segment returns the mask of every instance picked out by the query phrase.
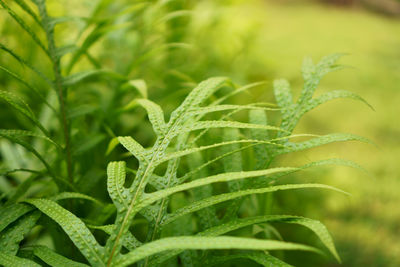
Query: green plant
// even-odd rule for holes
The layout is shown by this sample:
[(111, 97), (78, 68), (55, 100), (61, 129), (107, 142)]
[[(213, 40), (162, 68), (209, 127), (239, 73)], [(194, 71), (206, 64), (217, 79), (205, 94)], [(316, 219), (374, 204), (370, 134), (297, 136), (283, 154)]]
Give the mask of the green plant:
[[(298, 189), (321, 188), (343, 191), (330, 186), (321, 184), (279, 184), (282, 177), (315, 166), (337, 164), (360, 168), (357, 164), (347, 160), (335, 159), (316, 161), (300, 167), (271, 167), (278, 156), (334, 142), (355, 140), (368, 142), (364, 138), (349, 134), (330, 134), (323, 136), (293, 134), (294, 128), (305, 113), (330, 100), (338, 98), (351, 98), (365, 102), (362, 98), (348, 91), (333, 91), (313, 98), (314, 91), (325, 74), (341, 68), (336, 62), (340, 56), (335, 54), (324, 58), (316, 65), (308, 58), (303, 65), (304, 86), (298, 100), (294, 102), (288, 81), (282, 80), (274, 81), (274, 91), (277, 105), (261, 102), (244, 105), (224, 104), (233, 97), (264, 83), (254, 83), (241, 88), (225, 77), (211, 78), (198, 84), (175, 110), (166, 116), (160, 106), (147, 98), (146, 82), (130, 77), (134, 65), (140, 73), (140, 66), (129, 63), (127, 71), (105, 69), (87, 50), (104, 33), (118, 28), (114, 23), (122, 14), (99, 19), (100, 11), (111, 4), (102, 0), (86, 27), (94, 23), (96, 29), (83, 42), (81, 47), (57, 47), (54, 38), (54, 26), (71, 18), (52, 18), (47, 13), (45, 0), (34, 0), (39, 16), (34, 12), (31, 6), (20, 0), (15, 2), (43, 30), (47, 45), (43, 44), (41, 37), (4, 1), (0, 0), (0, 4), (30, 36), (48, 58), (52, 69), (52, 79), (4, 45), (0, 46), (3, 51), (39, 76), (50, 90), (42, 90), (7, 67), (0, 68), (35, 93), (45, 107), (39, 119), (22, 97), (5, 90), (0, 92), (0, 97), (23, 116), (15, 115), (21, 127), (36, 127), (32, 131), (2, 129), (0, 136), (11, 141), (2, 157), (12, 160), (12, 154), (19, 151), (13, 143), (22, 146), (26, 166), (4, 171), (3, 176), (15, 179), (7, 184), (11, 191), (4, 190), (0, 211), (0, 264), (7, 266), (38, 266), (46, 264), (52, 266), (128, 266), (136, 264), (140, 266), (157, 266), (165, 264), (189, 266), (212, 265), (243, 258), (251, 260), (265, 266), (286, 265), (273, 251), (278, 250), (300, 250), (323, 253), (318, 249), (305, 245), (276, 240), (273, 235), (278, 231), (269, 223), (285, 223), (302, 225), (314, 232), (334, 257), (340, 261), (331, 237), (324, 225), (317, 221), (297, 216), (271, 215), (270, 204), (273, 192)], [(112, 98), (101, 109), (76, 104), (80, 98), (92, 100), (82, 92), (69, 92), (88, 86), (94, 77), (105, 77), (106, 82), (93, 92), (100, 94), (109, 87), (115, 89), (105, 98)], [(131, 109), (141, 130), (148, 136), (140, 143), (131, 137), (113, 135), (123, 123), (114, 120)], [(265, 239), (256, 239), (246, 232), (225, 236), (225, 234), (250, 226), (269, 224)], [(100, 170), (113, 152), (118, 159), (122, 154), (115, 151), (119, 143), (130, 153), (126, 154), (129, 169), (124, 161), (114, 161), (108, 164), (106, 186)], [(95, 69), (69, 74), (82, 55), (87, 56)], [(143, 6), (130, 6), (123, 14), (134, 10), (139, 17), (155, 6), (147, 3)], [(281, 119), (280, 126), (270, 125), (267, 120), (267, 113), (273, 115), (279, 112)], [(61, 64), (62, 57), (70, 49), (74, 51), (68, 64)], [(145, 109), (154, 134), (146, 130), (148, 123), (141, 115)], [(137, 92), (132, 100), (126, 90), (133, 87)], [(259, 204), (253, 207), (248, 201), (250, 195)], [(19, 172), (32, 173), (27, 177), (13, 175)], [(109, 140), (107, 151), (100, 149), (105, 147), (104, 138)], [(166, 18), (178, 16), (183, 13), (169, 13)], [(86, 121), (93, 121), (87, 130), (84, 125)], [(291, 142), (296, 138), (308, 138), (304, 141)], [(52, 242), (45, 242), (46, 235), (50, 236)], [(223, 250), (211, 252), (197, 250)]]

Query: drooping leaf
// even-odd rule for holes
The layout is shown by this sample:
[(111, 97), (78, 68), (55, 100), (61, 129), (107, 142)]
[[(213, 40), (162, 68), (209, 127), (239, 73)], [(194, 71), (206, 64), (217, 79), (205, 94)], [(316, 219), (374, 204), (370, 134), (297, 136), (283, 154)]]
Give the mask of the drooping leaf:
[(63, 256), (44, 246), (35, 246), (33, 252), (34, 250), (34, 254), (44, 262), (49, 265), (53, 267), (88, 267), (88, 265), (71, 260)]
[(284, 130), (278, 127), (268, 125), (264, 125), (245, 123), (233, 121), (199, 121), (194, 124), (186, 125), (179, 129), (179, 132), (189, 132), (202, 129), (221, 128), (229, 128), (250, 129), (260, 129), (269, 130), (280, 131), (284, 131)]
[(76, 216), (53, 201), (45, 199), (27, 199), (26, 202), (33, 205), (56, 222), (58, 224), (59, 224), (76, 246), (82, 253), (85, 257), (92, 265), (101, 266), (105, 266), (103, 259), (103, 247), (100, 246), (90, 231), (82, 221)]
[(248, 259), (253, 261), (263, 266), (268, 267), (292, 267), (292, 265), (288, 264), (273, 256), (264, 252), (254, 252), (252, 253), (239, 253), (231, 255), (221, 256), (216, 256), (211, 258), (207, 260), (205, 265), (207, 266), (211, 266), (220, 265), (221, 263), (225, 263), (226, 261), (230, 261), (240, 259)]
[(302, 250), (320, 253), (317, 249), (308, 246), (280, 241), (266, 240), (260, 240), (247, 238), (233, 237), (183, 237), (174, 237), (164, 238), (144, 245), (131, 252), (122, 256), (116, 264), (119, 266), (127, 266), (143, 259), (147, 257), (167, 250), (180, 249), (236, 249), (259, 250)]
[(1, 217), (0, 224), (0, 232), (17, 219), (30, 211), (32, 211), (32, 207), (29, 206), (24, 204), (21, 204), (17, 203), (19, 204), (14, 204), (6, 206), (0, 207), (0, 219)]
[(8, 47), (1, 43), (0, 44), (0, 49), (1, 49), (5, 52), (11, 56), (21, 64), (34, 72), (45, 81), (48, 85), (52, 85), (52, 83), (50, 79), (44, 74), (40, 71), (34, 66), (17, 54), (12, 50)]
[(18, 111), (24, 115), (34, 123), (44, 134), (48, 135), (48, 133), (44, 126), (40, 123), (27, 103), (20, 97), (10, 92), (6, 91), (0, 90), (0, 98), (4, 99), (4, 100)]
[(371, 144), (372, 142), (366, 138), (356, 135), (352, 134), (338, 133), (330, 134), (310, 139), (306, 141), (295, 143), (294, 142), (288, 143), (283, 148), (275, 149), (274, 156), (287, 153), (295, 152), (316, 147), (335, 142), (356, 141), (364, 142)]
[(71, 86), (75, 85), (83, 80), (94, 76), (101, 75), (106, 77), (110, 77), (113, 79), (123, 81), (126, 79), (121, 75), (117, 73), (113, 72), (109, 70), (87, 70), (89, 71), (84, 71), (72, 74), (68, 76), (63, 79), (63, 85), (66, 86)]
[(308, 112), (308, 111), (312, 110), (318, 106), (327, 102), (331, 100), (342, 98), (347, 98), (363, 102), (365, 104), (373, 110), (374, 110), (372, 106), (365, 100), (361, 97), (355, 93), (349, 91), (343, 90), (336, 90), (328, 92), (327, 92), (311, 100), (310, 100), (309, 104), (305, 105), (303, 112), (304, 113)]
[(30, 260), (22, 258), (12, 255), (5, 253), (0, 251), (0, 264), (4, 266), (11, 267), (40, 267), (40, 265)]
[(267, 187), (265, 188), (249, 189), (236, 192), (222, 194), (211, 197), (200, 201), (194, 202), (170, 214), (165, 220), (162, 224), (167, 224), (173, 221), (182, 216), (204, 208), (210, 206), (226, 201), (240, 197), (249, 195), (254, 194), (260, 194), (285, 190), (299, 189), (314, 188), (328, 189), (336, 191), (347, 194), (347, 193), (341, 190), (331, 186), (320, 184), (288, 184), (286, 185), (280, 185)]
[(82, 199), (91, 201), (96, 204), (100, 206), (101, 206), (105, 205), (95, 198), (92, 197), (81, 193), (75, 192), (62, 192), (50, 198), (54, 201), (56, 201), (68, 199)]
[[(186, 190), (199, 187), (201, 186), (219, 182), (227, 182), (242, 179), (250, 178), (272, 174), (282, 172), (290, 171), (296, 168), (284, 167), (280, 168), (273, 168), (264, 170), (254, 171), (233, 172), (229, 173), (224, 173), (200, 179), (187, 183), (186, 183), (148, 194), (148, 196), (142, 200), (140, 204), (135, 208), (139, 209), (148, 205), (160, 199), (167, 197), (172, 194)], [(239, 193), (238, 191), (234, 193)]]
[(36, 211), (28, 214), (21, 218), (11, 227), (0, 233), (0, 251), (6, 253), (14, 255), (18, 254), (17, 253), (19, 248), (19, 244), (35, 225), (40, 216), (40, 213)]
[(0, 67), (1, 71), (2, 70), (14, 78), (36, 94), (46, 105), (56, 113), (58, 112), (54, 109), (54, 108), (47, 100), (39, 91), (36, 87), (32, 85), (27, 82), (21, 77), (17, 74), (5, 67), (1, 66)]
[(147, 99), (136, 99), (137, 103), (146, 109), (150, 121), (152, 125), (155, 132), (158, 136), (163, 135), (166, 129), (166, 125), (164, 119), (164, 114), (160, 106), (153, 102)]

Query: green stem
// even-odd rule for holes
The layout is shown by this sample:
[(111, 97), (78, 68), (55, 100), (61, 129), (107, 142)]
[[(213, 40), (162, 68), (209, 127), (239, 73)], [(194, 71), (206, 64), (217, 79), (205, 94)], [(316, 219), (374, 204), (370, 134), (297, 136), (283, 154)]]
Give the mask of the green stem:
[(53, 64), (54, 80), (54, 87), (58, 94), (60, 107), (60, 120), (63, 127), (63, 132), (65, 144), (65, 158), (67, 166), (68, 179), (70, 183), (73, 183), (73, 167), (71, 153), (71, 148), (69, 132), (69, 122), (66, 115), (66, 110), (67, 110), (65, 98), (67, 94), (67, 88), (63, 86), (61, 70), (60, 65), (60, 59), (57, 54), (55, 42), (53, 37), (54, 27), (51, 22), (46, 9), (45, 2), (43, 1), (37, 1), (38, 5), (39, 12), (42, 20), (42, 25), (45, 31), (48, 44), (48, 48), (51, 60)]

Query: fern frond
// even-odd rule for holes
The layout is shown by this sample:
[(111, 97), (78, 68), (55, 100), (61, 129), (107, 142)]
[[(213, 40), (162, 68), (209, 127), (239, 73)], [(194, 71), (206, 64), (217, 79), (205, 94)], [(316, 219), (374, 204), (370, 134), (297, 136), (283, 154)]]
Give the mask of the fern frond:
[(63, 192), (51, 197), (52, 200), (55, 201), (63, 200), (68, 199), (79, 199), (88, 200), (100, 206), (104, 206), (104, 204), (100, 201), (97, 199), (87, 195), (81, 193), (75, 192)]
[(57, 177), (51, 166), (49, 164), (39, 152), (28, 142), (22, 139), (21, 136), (26, 136), (26, 132), (25, 131), (17, 130), (4, 130), (0, 131), (0, 136), (5, 138), (13, 142), (22, 146), (33, 154), (36, 158), (40, 160), (46, 168), (49, 173), (50, 174), (51, 174), (53, 178), (57, 179)]
[(244, 196), (255, 194), (261, 194), (270, 192), (274, 192), (284, 190), (300, 189), (311, 188), (315, 188), (328, 189), (340, 192), (345, 194), (349, 194), (348, 193), (334, 187), (326, 185), (320, 184), (286, 184), (288, 185), (269, 186), (271, 187), (253, 189), (249, 189), (236, 192), (222, 194), (198, 201), (184, 207), (168, 215), (163, 223), (165, 225), (175, 220), (180, 217), (198, 210), (200, 210), (206, 207), (230, 200)]
[(10, 255), (6, 253), (0, 251), (0, 264), (4, 266), (11, 267), (39, 267), (41, 266), (33, 261), (15, 256), (14, 255)]
[(16, 255), (19, 249), (19, 244), (35, 225), (40, 216), (40, 212), (35, 211), (26, 215), (18, 220), (13, 226), (0, 233), (0, 251), (9, 254)]
[(79, 267), (88, 267), (88, 265), (74, 261), (71, 260), (63, 256), (44, 246), (35, 246), (33, 250), (35, 256), (39, 258), (44, 262), (49, 265), (53, 267), (72, 267), (70, 266)]
[(57, 114), (57, 112), (55, 109), (47, 100), (39, 91), (37, 88), (31, 85), (27, 82), (21, 77), (17, 74), (7, 68), (0, 65), (0, 69), (2, 70), (14, 78), (19, 82), (21, 83), (29, 89), (33, 91), (47, 106)]
[(329, 134), (311, 139), (303, 142), (293, 143), (288, 143), (282, 148), (278, 148), (273, 154), (274, 156), (292, 152), (295, 152), (316, 147), (335, 142), (358, 141), (373, 144), (371, 141), (366, 138), (356, 135), (352, 134), (340, 133), (335, 133), (333, 134)]
[(14, 108), (25, 116), (29, 119), (47, 136), (49, 136), (49, 133), (36, 117), (33, 112), (32, 110), (26, 102), (20, 97), (10, 92), (6, 91), (0, 90), (0, 97), (4, 100)]
[(45, 199), (29, 199), (24, 202), (31, 204), (37, 208), (52, 219), (58, 224), (59, 224), (76, 246), (82, 253), (89, 262), (91, 264), (97, 266), (105, 266), (103, 260), (103, 256), (104, 248), (100, 246), (90, 231), (82, 221), (76, 216), (53, 201)]
[(0, 232), (5, 229), (8, 225), (12, 223), (19, 218), (25, 214), (31, 211), (32, 211), (33, 208), (27, 205), (17, 203), (19, 204), (14, 204), (0, 207), (0, 218), (1, 216), (0, 224)]
[[(324, 225), (318, 221), (307, 218), (295, 216), (285, 215), (264, 215), (266, 216), (261, 216), (238, 219), (232, 220), (223, 224), (216, 226), (210, 228), (198, 233), (197, 236), (219, 236), (238, 229), (249, 226), (261, 223), (290, 223), (302, 225), (308, 228), (315, 233), (329, 250), (335, 257), (339, 262), (340, 260), (336, 250), (331, 237), (328, 231)], [(151, 262), (151, 265), (158, 265), (170, 258), (175, 256), (182, 252), (182, 250), (174, 250), (176, 251), (167, 252), (155, 257)]]
[(2, 50), (11, 56), (21, 64), (26, 67), (33, 71), (35, 73), (41, 78), (49, 85), (52, 85), (52, 81), (44, 74), (40, 71), (34, 66), (30, 63), (17, 54), (12, 50), (8, 47), (1, 43), (0, 44), (0, 49)]
[(294, 267), (282, 261), (277, 258), (270, 255), (265, 252), (254, 252), (252, 253), (239, 253), (231, 255), (221, 256), (215, 256), (207, 260), (205, 266), (212, 266), (219, 265), (228, 261), (230, 261), (238, 259), (248, 259), (253, 261), (263, 266), (268, 267)]
[(179, 237), (173, 237), (165, 238), (146, 244), (127, 254), (122, 256), (116, 264), (119, 266), (127, 266), (143, 259), (147, 257), (167, 250), (178, 249), (237, 249), (260, 250), (301, 250), (319, 253), (321, 252), (314, 248), (307, 246), (293, 243), (269, 240), (260, 240), (247, 238), (233, 237), (186, 237), (183, 236)]
[(374, 110), (374, 108), (364, 99), (357, 94), (349, 91), (343, 90), (336, 90), (328, 92), (327, 92), (311, 100), (308, 105), (307, 104), (302, 112), (305, 113), (311, 110), (312, 110), (318, 106), (332, 100), (342, 98), (346, 98), (356, 100), (362, 102), (367, 105), (370, 109)]
[(126, 81), (125, 77), (121, 75), (110, 70), (100, 69), (98, 70), (89, 70), (76, 73), (75, 73), (63, 78), (62, 82), (63, 86), (70, 87), (68, 86), (73, 86), (86, 79), (96, 76), (100, 75), (104, 77), (110, 77), (118, 81)]
[(149, 119), (157, 136), (163, 135), (165, 134), (166, 126), (164, 119), (164, 114), (160, 106), (153, 102), (147, 99), (139, 99), (135, 101), (144, 108), (145, 108), (148, 114)]
[(237, 180), (241, 179), (245, 179), (273, 174), (281, 172), (285, 172), (295, 170), (295, 168), (284, 167), (280, 168), (273, 168), (264, 170), (256, 171), (245, 171), (225, 173), (207, 177), (172, 187), (152, 193), (149, 194), (134, 208), (139, 209), (146, 206), (151, 204), (160, 199), (167, 197), (172, 194), (194, 188), (206, 185), (213, 183), (224, 182), (228, 182)]

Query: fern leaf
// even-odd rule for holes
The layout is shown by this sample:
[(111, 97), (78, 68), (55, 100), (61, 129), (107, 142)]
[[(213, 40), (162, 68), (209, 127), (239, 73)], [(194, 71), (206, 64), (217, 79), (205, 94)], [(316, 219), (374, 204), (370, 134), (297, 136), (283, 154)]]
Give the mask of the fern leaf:
[(183, 236), (179, 237), (173, 237), (165, 238), (146, 244), (127, 254), (122, 256), (116, 264), (119, 266), (127, 266), (143, 259), (147, 257), (167, 250), (178, 249), (237, 249), (260, 250), (299, 250), (310, 251), (320, 253), (317, 249), (307, 246), (293, 243), (269, 240), (260, 240), (247, 238), (233, 237), (188, 237)]
[(148, 90), (147, 85), (145, 81), (141, 79), (137, 79), (135, 80), (131, 80), (127, 82), (127, 85), (134, 87), (139, 93), (143, 98), (147, 99), (148, 97)]
[[(256, 164), (255, 165), (255, 169), (257, 170), (265, 168), (270, 159), (268, 148), (268, 144), (262, 144), (254, 146), (255, 160)], [(264, 111), (258, 110), (251, 110), (249, 113), (249, 123), (256, 124), (267, 125), (267, 117)], [(257, 129), (250, 129), (250, 134), (253, 139), (260, 140), (268, 140), (270, 139), (268, 131), (265, 131)]]
[(344, 90), (335, 90), (323, 94), (318, 97), (311, 100), (309, 102), (303, 109), (303, 113), (305, 113), (315, 108), (320, 105), (332, 100), (340, 98), (347, 98), (352, 99), (363, 102), (365, 104), (373, 110), (375, 109), (368, 103), (368, 102), (358, 95), (352, 92)]
[(0, 131), (0, 136), (8, 139), (9, 140), (22, 146), (35, 155), (43, 164), (51, 175), (55, 178), (57, 177), (50, 166), (47, 162), (37, 150), (29, 143), (21, 139), (20, 136), (10, 134), (9, 135), (7, 131), (2, 131), (1, 133)]
[[(266, 141), (254, 139), (243, 139), (241, 140), (227, 141), (204, 146), (197, 147), (169, 153), (164, 156), (159, 162), (161, 163), (172, 159), (181, 157), (206, 150), (219, 147), (222, 146), (228, 146), (237, 145), (243, 143), (253, 143), (253, 145), (262, 144), (268, 144), (273, 146), (284, 147), (284, 145), (274, 143), (273, 140), (269, 141)], [(241, 150), (236, 146), (235, 151), (236, 150)], [(230, 152), (226, 152), (225, 154), (229, 153)]]
[(125, 137), (118, 137), (118, 141), (136, 158), (140, 161), (143, 162), (147, 162), (148, 160), (147, 156), (148, 154), (144, 148), (136, 141), (131, 137), (127, 136)]
[(68, 199), (81, 199), (88, 200), (100, 206), (104, 206), (104, 204), (95, 198), (92, 197), (81, 193), (73, 192), (62, 192), (50, 198), (54, 201), (56, 201)]
[(253, 261), (263, 266), (268, 267), (293, 267), (293, 266), (286, 263), (277, 258), (270, 255), (264, 252), (260, 252), (256, 253), (252, 252), (254, 253), (240, 253), (231, 255), (221, 256), (216, 256), (207, 260), (205, 265), (208, 266), (212, 266), (219, 265), (226, 262), (226, 261), (230, 261), (238, 259), (248, 259)]
[[(202, 153), (194, 153), (189, 157), (188, 164), (191, 171), (185, 174), (185, 176), (189, 177), (193, 180), (199, 179), (202, 177), (208, 177), (208, 171), (203, 167), (207, 166), (207, 163), (210, 164), (209, 162), (203, 163)], [(209, 208), (199, 211), (199, 227), (203, 230), (218, 224), (219, 219), (215, 216), (216, 212), (215, 207), (209, 207)], [(212, 185), (207, 185), (193, 190), (194, 199), (197, 200), (203, 199), (212, 196), (212, 192), (213, 190)], [(179, 179), (179, 183), (183, 183), (185, 181), (186, 177), (182, 177)], [(200, 167), (194, 167), (198, 165)]]
[(199, 235), (204, 236), (215, 236), (224, 234), (231, 231), (251, 225), (268, 222), (278, 222), (296, 224), (302, 225), (308, 228), (312, 231), (319, 237), (322, 242), (329, 250), (336, 259), (340, 262), (340, 259), (337, 252), (335, 247), (331, 236), (326, 228), (321, 222), (307, 218), (295, 216), (285, 215), (268, 215), (262, 216), (252, 217), (234, 220), (218, 226), (211, 228), (199, 233)]
[(90, 231), (82, 221), (76, 216), (53, 201), (44, 199), (30, 199), (25, 201), (33, 205), (60, 225), (76, 246), (82, 253), (85, 257), (92, 265), (99, 266), (105, 266), (102, 258), (103, 252), (103, 247), (100, 246)]
[(107, 70), (99, 69), (101, 70), (92, 70), (84, 71), (72, 74), (64, 78), (62, 82), (64, 86), (72, 86), (88, 78), (99, 75), (110, 77), (118, 81), (124, 81), (125, 79), (123, 76), (117, 73)]
[(49, 142), (57, 147), (57, 148), (62, 149), (60, 145), (48, 137), (40, 134), (35, 133), (31, 131), (22, 130), (12, 129), (0, 129), (0, 136), (5, 137), (17, 137), (15, 138), (23, 137), (35, 137), (43, 139)]
[(345, 194), (349, 194), (334, 187), (326, 185), (320, 184), (289, 184), (285, 185), (280, 185), (267, 187), (265, 188), (249, 189), (236, 192), (227, 193), (218, 195), (205, 199), (195, 202), (178, 210), (166, 217), (163, 223), (165, 225), (173, 221), (182, 216), (202, 209), (219, 203), (234, 199), (240, 197), (255, 194), (260, 194), (285, 190), (299, 189), (314, 188), (328, 189), (340, 192)]
[(6, 206), (0, 207), (0, 219), (1, 217), (0, 224), (0, 232), (17, 219), (30, 211), (32, 211), (32, 207), (29, 206), (24, 204), (14, 204)]
[(274, 83), (274, 88), (275, 98), (279, 107), (282, 109), (282, 113), (284, 118), (290, 116), (290, 112), (292, 107), (293, 107), (293, 99), (289, 83), (287, 80), (282, 79), (280, 80), (275, 80)]
[(189, 111), (191, 114), (196, 115), (202, 115), (215, 112), (224, 111), (235, 110), (233, 111), (248, 110), (254, 110), (275, 111), (280, 110), (282, 109), (259, 106), (255, 103), (254, 104), (244, 105), (219, 105), (196, 108), (195, 108)]
[(184, 126), (180, 129), (179, 128), (179, 132), (189, 132), (202, 129), (221, 128), (228, 128), (249, 129), (262, 129), (267, 130), (282, 131), (286, 131), (278, 127), (268, 125), (264, 125), (245, 123), (233, 121), (200, 121), (193, 124)]
[(285, 172), (296, 169), (295, 168), (283, 167), (281, 168), (272, 168), (264, 170), (254, 171), (233, 172), (229, 173), (224, 173), (200, 179), (187, 183), (168, 188), (152, 193), (148, 194), (136, 207), (138, 209), (147, 206), (156, 201), (178, 192), (206, 185), (213, 183), (222, 182), (227, 182), (242, 179), (251, 178), (255, 177), (268, 175), (281, 172)]
[(16, 95), (10, 92), (6, 91), (0, 90), (0, 98), (4, 99), (4, 100), (18, 111), (24, 115), (34, 123), (44, 134), (48, 136), (49, 135), (47, 131), (43, 125), (38, 120), (29, 106), (23, 99)]
[(34, 254), (44, 262), (49, 265), (53, 267), (88, 267), (88, 265), (71, 260), (63, 256), (44, 246), (35, 246), (33, 250)]
[[(241, 151), (224, 158), (223, 161), (224, 171), (229, 173), (230, 172), (239, 172), (243, 170), (243, 165)], [(223, 220), (228, 220), (236, 217), (238, 211), (240, 207), (240, 199), (235, 199), (228, 207), (224, 215)], [(240, 134), (239, 130), (234, 128), (235, 129), (225, 129), (223, 137), (224, 141), (235, 141), (240, 139)], [(228, 182), (228, 187), (230, 192), (237, 191), (243, 188), (244, 180), (234, 180)], [(223, 152), (227, 153), (230, 151), (239, 149), (239, 144), (233, 144), (223, 148)]]
[[(266, 216), (261, 216), (232, 220), (223, 224), (216, 226), (210, 228), (197, 234), (199, 236), (217, 236), (222, 235), (235, 230), (248, 226), (260, 223), (271, 223), (275, 222), (297, 224), (302, 225), (308, 228), (315, 233), (329, 250), (336, 259), (340, 262), (340, 259), (337, 252), (332, 239), (328, 231), (324, 225), (319, 221), (297, 216), (283, 215), (264, 215)], [(157, 258), (157, 256), (152, 263), (152, 264), (156, 265), (182, 252), (181, 250), (175, 250), (167, 253)]]
[(179, 178), (180, 183), (182, 183), (186, 181), (190, 178), (195, 174), (199, 172), (211, 164), (221, 159), (225, 158), (225, 157), (241, 151), (253, 146), (257, 144), (255, 143), (256, 144), (252, 144), (244, 146), (236, 150), (230, 151), (227, 153), (221, 155), (202, 164), (196, 168), (192, 169), (191, 171), (186, 173), (186, 174)]
[(7, 73), (9, 75), (16, 79), (19, 82), (25, 86), (29, 89), (33, 91), (46, 105), (56, 113), (58, 112), (55, 109), (39, 91), (37, 88), (31, 85), (27, 82), (21, 77), (17, 74), (5, 67), (1, 66), (0, 65), (0, 69)]
[(304, 80), (304, 87), (299, 98), (298, 103), (301, 104), (310, 100), (312, 97), (320, 81), (325, 74), (331, 71), (337, 70), (340, 66), (335, 65), (336, 61), (343, 55), (341, 54), (333, 54), (325, 57), (321, 59), (319, 63), (315, 65), (312, 62), (311, 58), (306, 58), (303, 63), (302, 69), (302, 73)]
[(255, 181), (255, 184), (252, 186), (257, 188), (264, 187), (265, 187), (269, 185), (280, 178), (289, 174), (296, 172), (300, 170), (304, 170), (310, 168), (319, 166), (332, 165), (338, 165), (350, 167), (360, 170), (365, 173), (365, 174), (370, 175), (363, 167), (356, 163), (352, 161), (348, 160), (335, 158), (330, 158), (332, 159), (328, 159), (311, 162), (299, 167), (296, 170), (284, 172), (277, 174), (269, 176), (268, 179), (261, 180), (261, 179)]
[(125, 162), (119, 161), (121, 162), (112, 162), (108, 164), (107, 171), (107, 188), (110, 196), (114, 204), (118, 210), (123, 210), (127, 208), (129, 204), (130, 196), (128, 190), (124, 188), (126, 173), (125, 166), (126, 166)]
[(52, 81), (44, 74), (31, 64), (13, 51), (2, 43), (0, 43), (0, 49), (4, 51), (11, 56), (21, 64), (24, 66), (25, 66), (34, 72), (45, 81), (48, 85), (52, 85)]
[(11, 267), (40, 267), (40, 265), (30, 260), (22, 258), (12, 255), (7, 254), (0, 251), (0, 264), (4, 266)]
[(367, 143), (372, 144), (372, 142), (366, 138), (352, 134), (340, 133), (336, 133), (334, 134), (330, 134), (314, 138), (303, 142), (295, 143), (287, 143), (284, 148), (279, 148), (274, 152), (274, 156), (287, 153), (300, 151), (303, 150), (308, 149), (335, 142), (358, 141)]
[(246, 92), (248, 90), (258, 86), (266, 84), (265, 80), (260, 82), (257, 82), (253, 83), (240, 87), (236, 89), (230, 93), (223, 96), (213, 102), (212, 105), (216, 105), (223, 102), (227, 99), (236, 95), (242, 92)]
[[(129, 250), (130, 251), (131, 251), (138, 247), (142, 245), (142, 241), (141, 243), (133, 234), (128, 231), (125, 235), (124, 238), (123, 246)], [(103, 231), (109, 235), (111, 235), (113, 232), (115, 228), (115, 226), (113, 225), (105, 225), (103, 226), (89, 226), (90, 228), (99, 230)]]
[(216, 78), (211, 78), (202, 82), (194, 89), (191, 92), (185, 99), (181, 105), (171, 114), (170, 122), (174, 122), (177, 117), (180, 116), (190, 108), (196, 107), (203, 103), (205, 100), (219, 89), (226, 83), (228, 82), (228, 79), (224, 77), (214, 77)]
[(0, 251), (10, 254), (15, 255), (17, 254), (19, 248), (19, 244), (35, 225), (40, 216), (40, 213), (36, 211), (26, 215), (18, 220), (13, 226), (4, 231), (0, 235)]
[(166, 129), (166, 125), (164, 119), (164, 114), (160, 106), (153, 102), (147, 99), (139, 99), (135, 101), (144, 108), (145, 108), (148, 114), (149, 119), (157, 136), (163, 135), (164, 134)]

